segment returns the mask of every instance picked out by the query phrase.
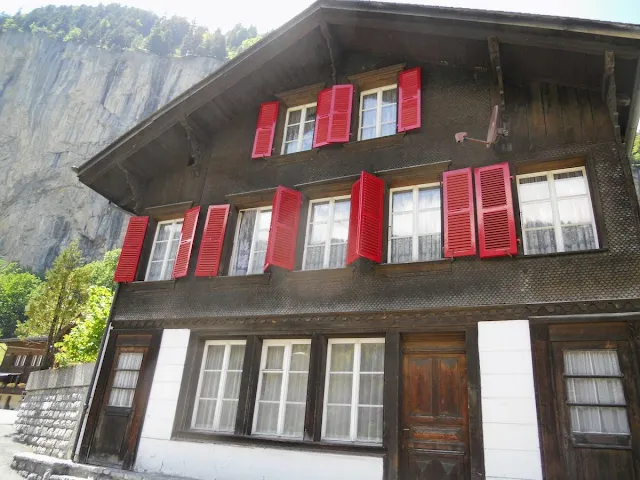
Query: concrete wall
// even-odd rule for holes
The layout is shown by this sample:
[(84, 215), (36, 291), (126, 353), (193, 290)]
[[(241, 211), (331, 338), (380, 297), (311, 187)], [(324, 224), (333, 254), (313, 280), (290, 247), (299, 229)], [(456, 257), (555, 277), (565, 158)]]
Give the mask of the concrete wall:
[(74, 440), (79, 427), (84, 404), (95, 364), (89, 363), (60, 369), (40, 371), (31, 374), (26, 386), (26, 395), (18, 411), (18, 415), (15, 424), (15, 440), (33, 446), (35, 453), (54, 456), (60, 458), (71, 458)]
[(164, 331), (134, 470), (157, 472), (191, 477), (204, 480), (299, 480), (325, 480), (331, 478), (348, 478), (352, 480), (368, 480), (383, 479), (383, 459), (378, 457), (331, 454), (270, 448), (259, 448), (212, 443), (208, 444), (170, 440), (189, 337), (189, 329)]

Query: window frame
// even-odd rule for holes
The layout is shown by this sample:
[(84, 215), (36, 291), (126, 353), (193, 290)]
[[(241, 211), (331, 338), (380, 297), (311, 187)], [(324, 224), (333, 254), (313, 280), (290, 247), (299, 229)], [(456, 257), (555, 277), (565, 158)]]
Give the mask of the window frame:
[[(398, 121), (398, 84), (394, 83), (360, 92), (359, 117), (357, 141), (362, 141), (362, 125), (364, 109), (364, 103), (363, 101), (364, 97), (375, 93), (377, 94), (376, 117), (376, 135), (368, 140), (372, 140), (376, 138), (381, 138), (382, 122), (382, 95), (384, 91), (396, 89), (396, 116), (395, 125), (396, 127), (395, 132), (397, 135)], [(386, 136), (392, 136), (391, 135), (384, 135)]]
[[(351, 195), (342, 195), (339, 196), (310, 200), (309, 203), (305, 229), (305, 237), (303, 251), (303, 256), (301, 270), (306, 271), (316, 271), (321, 270), (345, 268), (347, 266), (330, 268), (329, 266), (331, 250), (331, 235), (334, 223), (334, 214), (335, 202), (348, 199), (350, 203), (350, 212), (351, 210)], [(327, 236), (324, 246), (325, 247), (322, 267), (317, 269), (309, 269), (305, 268), (307, 256), (307, 250), (309, 246), (313, 206), (318, 203), (323, 203), (329, 201), (330, 209), (330, 214), (328, 223)], [(348, 245), (348, 236), (346, 241), (344, 246)]]
[[(165, 276), (171, 244), (174, 240), (173, 231), (167, 242), (167, 247), (162, 262), (161, 279), (151, 280), (149, 278), (151, 270), (152, 263), (156, 263), (152, 260), (156, 249), (158, 235), (162, 225), (175, 224), (179, 222), (181, 226), (178, 241), (179, 243), (182, 230), (182, 226), (184, 222), (184, 217), (160, 221), (157, 222), (154, 237), (145, 275), (144, 281), (161, 281), (170, 280), (173, 272), (172, 272), (168, 279), (162, 278)], [(171, 267), (172, 271), (175, 264), (175, 258)], [(176, 255), (177, 257), (177, 250)]]
[[(317, 101), (305, 104), (288, 108), (286, 113), (283, 136), (281, 150), (281, 155), (286, 155), (298, 153), (311, 150), (313, 149), (313, 137), (312, 140), (311, 148), (304, 150), (301, 149), (303, 141), (304, 127), (306, 123), (306, 115), (309, 108), (316, 107), (316, 118), (313, 123), (315, 133), (315, 124), (317, 120)], [(286, 153), (286, 147), (287, 143), (293, 143), (286, 141), (287, 132), (289, 125), (290, 113), (301, 110), (301, 119), (298, 128), (298, 137), (296, 141), (298, 149), (294, 152)]]
[[(585, 166), (579, 166), (552, 170), (542, 170), (538, 172), (516, 175), (516, 185), (518, 196), (518, 207), (519, 211), (523, 253), (526, 256), (584, 252), (599, 249), (601, 244), (599, 237), (591, 188), (589, 180)], [(586, 189), (586, 197), (591, 209), (591, 225), (593, 230), (595, 242), (595, 248), (593, 249), (570, 251), (565, 250), (564, 241), (562, 237), (562, 225), (560, 219), (558, 208), (558, 198), (556, 194), (554, 174), (569, 173), (581, 170)], [(527, 253), (527, 243), (526, 232), (528, 231), (549, 229), (549, 227), (544, 227), (524, 228), (524, 222), (521, 195), (520, 179), (544, 176), (542, 175), (546, 175), (549, 189), (549, 198), (553, 219), (553, 229), (556, 246), (556, 252), (537, 254), (539, 253)], [(575, 195), (561, 198), (575, 198), (579, 196)]]
[(42, 361), (43, 355), (33, 355), (31, 361), (30, 366), (40, 366)]
[[(358, 432), (357, 428), (358, 416), (361, 354), (361, 344), (382, 344), (384, 348), (383, 359), (383, 372), (367, 372), (379, 374), (382, 373), (384, 380), (384, 367), (386, 363), (386, 347), (385, 336), (381, 337), (347, 337), (332, 338), (328, 339), (325, 366), (325, 375), (322, 408), (321, 442), (356, 444), (361, 445), (373, 445), (378, 446), (383, 445), (384, 437), (378, 442), (368, 442), (357, 439)], [(329, 393), (329, 385), (332, 348), (334, 344), (354, 344), (354, 362), (351, 374), (353, 378), (351, 396), (350, 425), (349, 430), (349, 439), (334, 439), (326, 437), (327, 409), (327, 404)], [(383, 402), (381, 406), (383, 410), (383, 417), (382, 421), (384, 429), (384, 381), (383, 383)]]
[[(247, 208), (245, 209), (239, 210), (236, 222), (236, 227), (234, 235), (232, 252), (230, 265), (229, 266), (229, 276), (238, 276), (236, 277), (255, 275), (260, 275), (264, 273), (264, 271), (253, 273), (249, 272), (252, 265), (255, 251), (256, 235), (257, 230), (255, 226), (258, 223), (260, 212), (269, 210), (273, 213), (273, 205), (267, 205), (267, 206)], [(243, 216), (248, 211), (252, 211), (257, 210), (256, 222), (252, 235), (247, 272), (245, 275), (236, 275), (235, 273), (238, 253), (238, 241), (240, 228)], [(267, 238), (267, 246), (268, 242), (269, 238)]]
[[(256, 385), (256, 389), (252, 424), (251, 435), (256, 437), (273, 438), (281, 438), (295, 440), (303, 440), (304, 436), (304, 417), (303, 420), (303, 430), (300, 436), (284, 435), (284, 420), (286, 409), (291, 357), (291, 351), (294, 344), (300, 344), (309, 345), (309, 351), (311, 354), (311, 338), (299, 338), (297, 339), (265, 339), (262, 343), (260, 361), (258, 371), (258, 379)], [(278, 402), (279, 407), (276, 434), (258, 433), (257, 428), (260, 403), (260, 395), (267, 357), (268, 346), (285, 346), (283, 365), (281, 371), (283, 375), (281, 385), (280, 398)], [(307, 389), (308, 386), (311, 362), (307, 369)], [(306, 392), (305, 395), (304, 407), (306, 412), (307, 403)], [(288, 402), (291, 403), (301, 403), (299, 402)]]
[[(398, 265), (420, 262), (435, 262), (444, 258), (443, 251), (443, 216), (442, 185), (439, 181), (422, 184), (402, 187), (398, 187), (389, 189), (388, 231), (387, 252), (387, 264)], [(419, 202), (419, 190), (425, 188), (437, 188), (439, 189), (440, 197), (440, 203), (439, 207), (440, 215), (440, 234), (441, 238), (440, 245), (440, 255), (439, 259), (425, 260), (419, 260), (418, 224)], [(413, 213), (412, 253), (412, 260), (408, 262), (391, 262), (392, 249), (391, 246), (393, 237), (392, 232), (394, 211), (393, 213), (393, 194), (399, 192), (413, 190), (413, 200), (414, 204)], [(405, 237), (396, 237), (399, 238), (407, 238)]]
[[(193, 407), (189, 424), (189, 428), (193, 431), (220, 434), (234, 434), (235, 430), (235, 426), (230, 430), (220, 430), (219, 428), (224, 390), (226, 385), (231, 346), (236, 345), (243, 345), (246, 353), (247, 342), (245, 338), (241, 340), (209, 340), (205, 341), (201, 360), (198, 373), (198, 380), (193, 401)], [(204, 367), (206, 362), (209, 345), (224, 345), (223, 362), (220, 372), (220, 376), (213, 419), (213, 426), (209, 429), (196, 427), (196, 423), (202, 386), (202, 382), (204, 375)], [(245, 366), (243, 357), (243, 363), (241, 375), (244, 373)], [(238, 411), (236, 409), (236, 421)], [(237, 407), (239, 407), (239, 400)]]
[(17, 355), (16, 355), (13, 366), (17, 367), (21, 367), (25, 365), (27, 355), (21, 354)]

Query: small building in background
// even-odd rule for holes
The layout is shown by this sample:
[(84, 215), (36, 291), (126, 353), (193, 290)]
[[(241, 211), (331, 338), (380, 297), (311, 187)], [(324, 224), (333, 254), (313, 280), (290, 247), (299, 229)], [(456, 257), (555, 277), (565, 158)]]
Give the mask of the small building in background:
[(28, 337), (26, 338), (10, 338), (0, 340), (0, 342), (5, 344), (7, 348), (4, 358), (0, 366), (0, 409), (17, 409), (22, 400), (26, 383), (31, 372), (39, 370), (42, 363), (46, 347), (46, 337)]

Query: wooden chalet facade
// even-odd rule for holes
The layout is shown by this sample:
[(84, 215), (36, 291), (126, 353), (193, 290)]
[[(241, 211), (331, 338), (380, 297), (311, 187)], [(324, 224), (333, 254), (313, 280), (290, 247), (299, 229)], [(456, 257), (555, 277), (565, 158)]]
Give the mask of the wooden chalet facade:
[[(81, 181), (132, 214), (115, 278), (119, 283), (92, 402), (77, 452), (81, 461), (207, 479), (640, 479), (639, 333), (640, 329), (640, 219), (627, 156), (640, 112), (640, 27), (570, 19), (393, 4), (325, 0), (318, 2), (160, 110), (77, 169)], [(493, 107), (498, 106), (496, 145), (454, 142), (456, 132), (485, 139)]]
[(6, 345), (6, 351), (3, 360), (0, 365), (0, 409), (16, 409), (20, 405), (30, 373), (41, 369), (41, 367), (46, 349), (46, 337), (30, 337), (26, 338), (14, 338), (0, 339), (0, 343)]

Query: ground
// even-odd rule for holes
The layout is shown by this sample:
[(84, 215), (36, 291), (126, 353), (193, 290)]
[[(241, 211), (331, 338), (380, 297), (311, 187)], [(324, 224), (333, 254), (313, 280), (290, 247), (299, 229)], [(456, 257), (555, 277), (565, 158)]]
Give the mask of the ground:
[(0, 477), (4, 480), (24, 480), (14, 471), (10, 467), (14, 453), (21, 452), (31, 451), (30, 447), (14, 442), (12, 439), (14, 428), (13, 424), (15, 420), (16, 411), (6, 410), (0, 410)]

